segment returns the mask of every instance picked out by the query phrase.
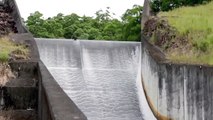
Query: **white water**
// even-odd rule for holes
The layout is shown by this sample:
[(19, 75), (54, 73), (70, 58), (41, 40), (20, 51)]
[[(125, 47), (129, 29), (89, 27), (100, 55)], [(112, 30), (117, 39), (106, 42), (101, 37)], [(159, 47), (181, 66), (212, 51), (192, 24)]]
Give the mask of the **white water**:
[(154, 120), (153, 114), (151, 113), (141, 86), (140, 52), (141, 48), (140, 43), (132, 42), (124, 43), (126, 42), (117, 42), (95, 41), (83, 41), (61, 40), (51, 40), (37, 39), (36, 41), (38, 46), (41, 59), (47, 67), (50, 72), (59, 84), (68, 95), (84, 113), (89, 120)]

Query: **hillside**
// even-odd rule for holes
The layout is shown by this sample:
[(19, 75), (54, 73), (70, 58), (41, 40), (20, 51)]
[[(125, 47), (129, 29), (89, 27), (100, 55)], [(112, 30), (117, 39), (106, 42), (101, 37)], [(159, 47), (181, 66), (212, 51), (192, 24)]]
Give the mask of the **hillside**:
[[(160, 12), (155, 18), (151, 18), (146, 24), (145, 31), (146, 35), (151, 38), (151, 42), (160, 47), (166, 53), (168, 58), (178, 62), (197, 64), (206, 64), (213, 65), (213, 18), (212, 14), (213, 8), (213, 2), (208, 3), (208, 4), (191, 7), (184, 7), (178, 8), (168, 12)], [(151, 29), (147, 27), (152, 27)]]

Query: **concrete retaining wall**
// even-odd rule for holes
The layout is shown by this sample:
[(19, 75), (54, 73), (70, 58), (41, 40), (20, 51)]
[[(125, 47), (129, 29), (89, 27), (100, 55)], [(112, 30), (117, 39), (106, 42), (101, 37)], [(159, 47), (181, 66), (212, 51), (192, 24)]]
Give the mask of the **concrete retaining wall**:
[[(20, 76), (26, 77), (29, 78), (33, 78), (31, 79), (22, 81), (22, 79), (21, 78), (19, 83), (16, 79), (16, 81), (11, 81), (5, 89), (6, 90), (5, 94), (10, 94), (9, 98), (4, 98), (7, 99), (6, 104), (9, 104), (6, 106), (11, 106), (19, 108), (34, 108), (37, 110), (38, 114), (38, 119), (41, 120), (85, 120), (87, 119), (84, 114), (80, 111), (73, 101), (69, 98), (55, 80), (41, 61), (40, 61), (37, 47), (34, 39), (30, 33), (24, 33), (22, 34), (15, 34), (10, 36), (11, 39), (16, 42), (23, 43), (27, 44), (29, 47), (31, 52), (30, 57), (32, 59), (25, 61), (18, 61), (14, 63), (10, 63), (10, 66), (15, 70), (21, 68), (21, 71)], [(29, 86), (25, 86), (19, 89), (15, 89), (14, 87), (10, 88), (11, 84), (16, 86), (25, 84), (25, 81), (27, 85), (29, 84), (33, 86), (33, 87)], [(35, 85), (31, 82), (34, 78), (36, 81)], [(19, 90), (20, 94), (14, 94), (17, 92), (13, 90)], [(27, 98), (23, 98), (24, 95)], [(23, 70), (25, 72), (22, 72), (22, 68)], [(26, 103), (27, 104), (22, 104), (22, 103)], [(12, 102), (15, 101), (16, 103)]]
[(16, 25), (18, 32), (19, 33), (29, 33), (29, 31), (28, 31), (23, 23), (22, 19), (20, 15), (18, 7), (15, 0), (4, 0), (4, 5), (8, 5), (11, 9), (11, 14), (14, 19), (15, 23), (16, 21)]
[[(88, 119), (86, 117), (75, 104), (65, 93), (60, 87), (44, 65), (40, 60), (37, 46), (33, 37), (22, 22), (18, 8), (16, 3), (15, 0), (5, 0), (3, 5), (8, 5), (11, 9), (11, 14), (15, 20), (17, 29), (19, 34), (15, 34), (10, 36), (11, 39), (16, 42), (23, 43), (27, 44), (29, 47), (31, 52), (30, 54), (30, 58), (32, 59), (25, 61), (21, 61), (21, 63), (27, 64), (34, 63), (36, 66), (33, 72), (33, 75), (35, 75), (38, 81), (36, 84), (37, 88), (35, 88), (35, 92), (29, 94), (33, 97), (31, 100), (26, 99), (28, 100), (26, 101), (31, 101), (32, 100), (36, 102), (33, 102), (29, 102), (29, 105), (27, 105), (29, 108), (30, 103), (33, 103), (35, 105), (34, 103), (37, 103), (37, 107), (36, 107), (38, 114), (38, 119), (41, 120), (84, 120)], [(21, 93), (28, 93), (25, 91)], [(9, 88), (7, 91), (11, 91)]]
[(170, 62), (166, 60), (164, 55), (157, 47), (153, 46), (143, 37), (142, 40), (142, 80), (150, 106), (156, 117), (160, 120), (172, 119), (177, 120), (211, 120), (213, 117), (213, 67), (211, 66), (190, 65), (184, 64), (175, 64)]
[[(36, 92), (27, 92), (34, 96), (30, 96), (32, 99), (31, 101), (27, 99), (28, 104), (29, 103), (38, 103), (36, 108), (38, 113), (38, 119), (41, 120), (84, 120), (88, 119), (86, 117), (75, 104), (66, 94), (58, 84), (41, 61), (40, 62), (37, 46), (33, 37), (30, 33), (25, 33), (21, 34), (15, 34), (10, 36), (11, 39), (16, 42), (23, 43), (27, 44), (29, 47), (31, 52), (30, 57), (31, 59), (26, 61), (22, 61), (16, 64), (15, 65), (11, 63), (11, 66), (14, 66), (14, 68), (19, 68), (20, 64), (22, 64), (25, 66), (34, 66), (34, 71), (30, 70), (29, 72), (28, 68), (25, 68), (25, 71), (28, 71), (28, 74), (26, 73), (25, 75), (33, 75), (36, 77), (30, 76), (27, 77), (30, 78), (37, 78), (35, 79), (39, 81), (35, 83), (37, 87)], [(33, 99), (35, 102), (31, 102)], [(25, 94), (25, 92), (21, 92), (23, 93)], [(29, 94), (24, 95), (26, 96)], [(17, 87), (17, 82), (16, 85)]]

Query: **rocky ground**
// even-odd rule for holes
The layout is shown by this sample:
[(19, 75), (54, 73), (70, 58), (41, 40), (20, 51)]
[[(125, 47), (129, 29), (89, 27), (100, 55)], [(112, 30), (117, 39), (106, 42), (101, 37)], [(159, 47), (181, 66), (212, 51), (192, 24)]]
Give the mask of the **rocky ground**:
[(10, 33), (16, 33), (18, 32), (16, 27), (15, 26), (15, 22), (11, 15), (10, 16), (11, 9), (7, 7), (3, 6), (0, 6), (0, 36), (2, 36), (6, 35)]
[(29, 110), (25, 111), (27, 110), (23, 111), (21, 110), (17, 111), (9, 110), (7, 111), (0, 111), (0, 120), (37, 120), (37, 119), (35, 115), (35, 111)]

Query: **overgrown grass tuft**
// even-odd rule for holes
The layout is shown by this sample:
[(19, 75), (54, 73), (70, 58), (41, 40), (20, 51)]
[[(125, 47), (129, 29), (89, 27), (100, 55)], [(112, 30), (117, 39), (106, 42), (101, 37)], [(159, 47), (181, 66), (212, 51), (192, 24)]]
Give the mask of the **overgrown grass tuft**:
[(162, 12), (157, 15), (163, 19), (167, 19), (170, 25), (176, 28), (179, 33), (179, 36), (186, 36), (188, 40), (188, 42), (194, 47), (190, 48), (193, 52), (193, 54), (191, 55), (174, 53), (177, 55), (168, 54), (169, 58), (179, 61), (184, 61), (196, 63), (201, 63), (213, 65), (213, 13), (213, 1), (207, 4), (191, 7), (184, 7), (178, 8), (168, 12)]
[(8, 37), (3, 37), (1, 38), (0, 39), (0, 63), (4, 63), (8, 61), (10, 57), (11, 52), (15, 51), (19, 50), (17, 51), (22, 51), (22, 55), (23, 55), (27, 56), (29, 51), (28, 50), (24, 45), (19, 45), (11, 41), (10, 41)]

